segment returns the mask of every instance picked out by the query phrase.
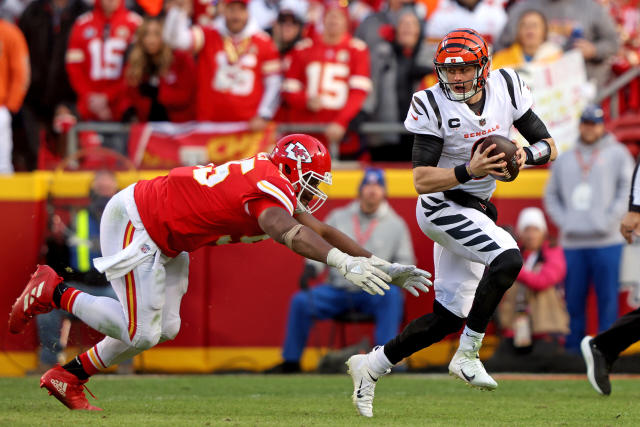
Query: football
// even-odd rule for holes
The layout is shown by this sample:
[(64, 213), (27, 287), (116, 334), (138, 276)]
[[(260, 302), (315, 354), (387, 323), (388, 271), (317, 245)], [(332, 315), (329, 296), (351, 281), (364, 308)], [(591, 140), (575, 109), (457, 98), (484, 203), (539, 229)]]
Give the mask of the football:
[(516, 152), (517, 152), (517, 146), (512, 141), (505, 137), (498, 135), (490, 135), (481, 140), (481, 141), (477, 146), (482, 151), (491, 145), (496, 143), (496, 147), (489, 153), (489, 156), (494, 156), (500, 153), (506, 153), (503, 158), (506, 162), (506, 166), (503, 168), (504, 176), (500, 177), (496, 176), (497, 180), (508, 182), (515, 180), (518, 175), (519, 171)]

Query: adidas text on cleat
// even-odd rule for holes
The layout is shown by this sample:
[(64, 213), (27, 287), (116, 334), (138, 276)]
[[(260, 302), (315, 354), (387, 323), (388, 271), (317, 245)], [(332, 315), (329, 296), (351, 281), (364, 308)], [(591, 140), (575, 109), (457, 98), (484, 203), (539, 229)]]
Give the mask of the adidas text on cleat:
[(458, 378), (464, 381), (471, 386), (483, 390), (493, 390), (497, 388), (497, 383), (493, 379), (486, 371), (480, 360), (477, 352), (469, 352), (457, 351), (449, 364), (449, 374)]
[(602, 395), (610, 395), (611, 391), (611, 386), (609, 378), (609, 374), (610, 368), (604, 356), (593, 342), (593, 338), (590, 336), (585, 336), (581, 342), (581, 350), (587, 369), (587, 376), (590, 383), (597, 392)]
[[(374, 413), (372, 409), (375, 387), (380, 376), (376, 375), (368, 368), (367, 355), (355, 355), (350, 357), (346, 363), (348, 367), (348, 373), (351, 375), (354, 387), (354, 391), (352, 397), (353, 402), (359, 414), (366, 417), (372, 417)], [(391, 371), (388, 369), (385, 375)]]
[(14, 304), (9, 319), (9, 328), (10, 332), (16, 334), (23, 331), (30, 320), (36, 315), (49, 312), (54, 308), (53, 301), (53, 293), (56, 287), (63, 279), (57, 275), (55, 271), (46, 265), (38, 265), (36, 270), (32, 275), (30, 280)]
[[(90, 405), (84, 393), (85, 383), (89, 380), (80, 380), (74, 375), (64, 369), (61, 366), (57, 365), (48, 371), (41, 377), (40, 384), (40, 388), (46, 388), (51, 396), (52, 395), (71, 410), (90, 410), (99, 411), (103, 409)], [(88, 389), (86, 390), (95, 398)]]

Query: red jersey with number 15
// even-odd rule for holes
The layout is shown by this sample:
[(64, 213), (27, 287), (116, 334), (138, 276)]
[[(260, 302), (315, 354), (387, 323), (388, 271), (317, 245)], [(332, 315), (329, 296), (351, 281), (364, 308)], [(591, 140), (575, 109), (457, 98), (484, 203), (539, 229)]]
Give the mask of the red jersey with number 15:
[(216, 166), (212, 165), (175, 168), (168, 175), (136, 183), (134, 191), (135, 202), (145, 229), (165, 255), (173, 257), (184, 251), (190, 252), (206, 245), (218, 245), (230, 243), (252, 243), (269, 238), (259, 226), (257, 219), (264, 210), (274, 206), (283, 208), (293, 216), (297, 201), (292, 185), (269, 159), (267, 153), (260, 153), (253, 157)]

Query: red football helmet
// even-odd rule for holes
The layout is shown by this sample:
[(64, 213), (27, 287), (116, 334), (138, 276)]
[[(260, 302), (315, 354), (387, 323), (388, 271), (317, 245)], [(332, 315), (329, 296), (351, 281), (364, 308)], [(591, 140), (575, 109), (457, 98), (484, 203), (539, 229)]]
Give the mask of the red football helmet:
[[(434, 59), (434, 65), (440, 85), (448, 99), (455, 101), (466, 101), (474, 95), (484, 87), (489, 76), (490, 66), (490, 60), (487, 43), (475, 30), (467, 28), (461, 28), (448, 33), (438, 45)], [(471, 80), (453, 83), (448, 81), (447, 67), (476, 66), (475, 77)], [(452, 90), (453, 85), (466, 84), (472, 82), (471, 90), (461, 93)]]
[[(323, 144), (315, 138), (305, 134), (292, 134), (283, 137), (278, 141), (269, 156), (272, 162), (278, 167), (280, 171), (292, 184), (296, 193), (299, 207), (308, 213), (312, 213), (319, 209), (326, 200), (328, 196), (316, 187), (322, 182), (331, 185), (332, 181), (331, 170), (331, 158)], [(311, 200), (303, 202), (303, 196), (306, 200), (311, 196)]]

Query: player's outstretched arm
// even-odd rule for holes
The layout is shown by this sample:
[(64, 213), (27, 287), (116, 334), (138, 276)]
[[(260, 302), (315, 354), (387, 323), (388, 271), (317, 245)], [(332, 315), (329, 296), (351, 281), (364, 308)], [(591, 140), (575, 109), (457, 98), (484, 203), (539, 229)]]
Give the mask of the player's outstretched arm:
[(331, 245), (352, 256), (359, 256), (368, 258), (372, 256), (372, 254), (348, 236), (339, 230), (319, 220), (309, 213), (304, 212), (299, 214), (296, 214), (295, 219), (304, 225), (312, 229)]
[(384, 295), (384, 290), (389, 290), (389, 285), (385, 284), (393, 279), (382, 270), (374, 266), (369, 258), (351, 256), (332, 246), (311, 228), (302, 224), (292, 217), (285, 209), (278, 207), (271, 207), (264, 210), (258, 217), (258, 222), (263, 231), (279, 243), (284, 244), (299, 255), (325, 263), (337, 269), (347, 280), (371, 294)]
[(311, 228), (328, 242), (343, 251), (353, 256), (361, 256), (369, 258), (372, 264), (386, 273), (392, 278), (390, 283), (403, 288), (414, 295), (418, 296), (418, 290), (426, 293), (432, 284), (429, 280), (431, 274), (426, 271), (417, 268), (413, 265), (406, 265), (395, 263), (390, 263), (375, 256), (368, 251), (348, 236), (336, 228), (318, 220), (314, 216), (307, 213), (303, 213), (296, 216), (296, 219), (301, 223)]

